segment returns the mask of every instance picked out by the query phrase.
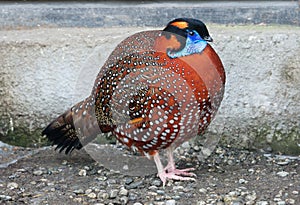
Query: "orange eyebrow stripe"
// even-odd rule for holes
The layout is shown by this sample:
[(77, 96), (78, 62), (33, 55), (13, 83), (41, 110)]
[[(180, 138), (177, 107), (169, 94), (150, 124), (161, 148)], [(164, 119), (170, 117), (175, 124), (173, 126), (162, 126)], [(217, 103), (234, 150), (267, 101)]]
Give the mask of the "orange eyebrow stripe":
[(129, 121), (128, 123), (130, 124), (134, 124), (139, 123), (143, 121), (143, 118), (141, 117), (137, 118), (134, 119)]
[(181, 29), (187, 28), (188, 27), (188, 23), (183, 21), (179, 21), (181, 22), (174, 22), (170, 24), (174, 26), (175, 26)]

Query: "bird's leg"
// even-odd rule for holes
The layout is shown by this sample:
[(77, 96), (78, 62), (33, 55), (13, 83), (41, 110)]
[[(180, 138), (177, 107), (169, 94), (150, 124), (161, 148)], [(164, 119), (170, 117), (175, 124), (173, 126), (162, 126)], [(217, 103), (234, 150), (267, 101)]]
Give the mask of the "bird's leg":
[[(167, 147), (167, 151), (168, 163), (164, 170), (168, 173), (172, 173), (176, 175), (188, 176), (192, 176), (194, 177), (197, 175), (188, 171), (193, 171), (196, 169), (192, 168), (180, 169), (176, 169), (175, 163), (173, 155), (173, 148), (169, 147), (168, 149)], [(186, 180), (196, 180), (193, 178), (189, 179)]]
[(191, 180), (195, 181), (195, 179), (187, 176), (196, 176), (195, 174), (187, 172), (195, 169), (192, 168), (180, 170), (176, 169), (173, 157), (173, 151), (170, 147), (167, 151), (168, 159), (169, 160), (168, 164), (166, 168), (163, 168), (163, 166), (159, 156), (158, 152), (155, 153), (153, 157), (158, 171), (158, 175), (161, 180), (162, 180), (163, 184), (164, 187), (167, 179), (184, 180)]

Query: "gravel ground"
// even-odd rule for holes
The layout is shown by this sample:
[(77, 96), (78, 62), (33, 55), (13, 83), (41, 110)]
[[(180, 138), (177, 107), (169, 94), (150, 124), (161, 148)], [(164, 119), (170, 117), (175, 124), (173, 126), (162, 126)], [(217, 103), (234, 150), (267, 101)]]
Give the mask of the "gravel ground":
[[(198, 146), (191, 143), (176, 150), (177, 162), (178, 167), (196, 167), (197, 182), (168, 181), (165, 188), (155, 174), (135, 177), (108, 170), (91, 158), (84, 150), (76, 151), (70, 156), (54, 152), (53, 148), (32, 149), (16, 147), (0, 146), (0, 154), (2, 163), (0, 167), (0, 204), (6, 204), (118, 204), (151, 205), (197, 204), (195, 205), (214, 204), (218, 205), (231, 204), (237, 205), (244, 204), (271, 205), (300, 204), (300, 166), (299, 168), (300, 158), (270, 154), (259, 151), (238, 150), (228, 147), (217, 147), (213, 153), (203, 162), (199, 161), (200, 150)], [(17, 159), (12, 163), (8, 163), (12, 159)]]

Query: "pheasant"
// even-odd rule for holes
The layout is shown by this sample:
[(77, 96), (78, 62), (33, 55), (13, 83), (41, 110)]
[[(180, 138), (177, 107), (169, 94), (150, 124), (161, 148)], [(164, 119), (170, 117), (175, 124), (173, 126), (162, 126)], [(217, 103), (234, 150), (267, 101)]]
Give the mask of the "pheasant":
[[(178, 146), (199, 134), (203, 134), (216, 114), (223, 97), (225, 85), (225, 72), (221, 61), (217, 54), (208, 42), (212, 41), (206, 26), (202, 21), (189, 18), (180, 18), (170, 21), (163, 30), (144, 31), (135, 34), (122, 41), (111, 54), (98, 73), (90, 96), (75, 105), (49, 124), (42, 133), (61, 151), (65, 150), (66, 155), (75, 149), (80, 149), (95, 138), (99, 133), (112, 133), (120, 142), (133, 150), (138, 151), (149, 158), (153, 158), (157, 167), (159, 177), (165, 186), (167, 179), (182, 180), (195, 180), (194, 168), (180, 170), (175, 167), (173, 152)], [(159, 152), (165, 148), (169, 162), (165, 168), (161, 162)]]

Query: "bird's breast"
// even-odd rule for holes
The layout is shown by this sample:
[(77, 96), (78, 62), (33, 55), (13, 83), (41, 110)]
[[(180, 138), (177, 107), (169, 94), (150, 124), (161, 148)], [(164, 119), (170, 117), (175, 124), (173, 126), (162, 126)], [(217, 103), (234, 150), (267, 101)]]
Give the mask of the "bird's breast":
[(130, 147), (145, 152), (150, 152), (154, 150), (162, 149), (172, 145), (176, 146), (202, 132), (209, 124), (220, 103), (223, 93), (225, 77), (222, 64), (218, 56), (210, 46), (207, 46), (202, 53), (178, 58), (171, 59), (167, 54), (167, 50), (171, 48), (180, 48), (181, 43), (171, 36), (169, 38), (165, 37), (161, 31), (148, 31), (136, 34), (121, 42), (113, 52), (100, 72), (95, 83), (93, 94), (96, 100), (95, 110), (100, 128), (114, 132), (120, 141)]

